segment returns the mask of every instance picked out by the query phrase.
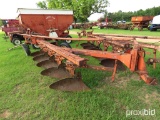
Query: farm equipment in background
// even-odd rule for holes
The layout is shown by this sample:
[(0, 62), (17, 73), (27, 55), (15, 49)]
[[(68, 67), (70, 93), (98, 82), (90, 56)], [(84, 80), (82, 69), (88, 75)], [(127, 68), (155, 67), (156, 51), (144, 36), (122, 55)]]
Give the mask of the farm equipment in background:
[(103, 19), (105, 18), (100, 18), (99, 17), (98, 22), (97, 26), (101, 29), (109, 27), (108, 26), (108, 24), (112, 23), (112, 19), (108, 18)]
[(5, 40), (8, 36), (9, 32), (18, 31), (19, 29), (19, 21), (16, 19), (2, 19), (2, 25), (3, 23), (2, 30), (5, 34), (4, 37)]
[(132, 26), (130, 26), (130, 30), (133, 30), (135, 27), (138, 28), (139, 31), (142, 31), (144, 29), (142, 28), (147, 28), (148, 29), (150, 22), (151, 20), (152, 22), (153, 16), (135, 16), (131, 18)]
[[(145, 50), (142, 48), (149, 48), (154, 50), (154, 59), (156, 59), (156, 51), (160, 51), (160, 46), (138, 43), (136, 40), (137, 38), (142, 39), (147, 39), (147, 36), (129, 36), (115, 35), (95, 34), (91, 33), (87, 34), (87, 38), (81, 38), (83, 37), (75, 38), (70, 38), (58, 37), (63, 36), (65, 28), (66, 30), (72, 22), (73, 18), (73, 11), (55, 10), (47, 10), (19, 9), (20, 12), (19, 17), (19, 21), (23, 27), (29, 31), (25, 34), (21, 34), (25, 39), (25, 44), (22, 45), (27, 55), (33, 56), (33, 60), (37, 61), (37, 67), (42, 67), (45, 69), (40, 73), (43, 75), (55, 78), (60, 79), (60, 80), (50, 85), (50, 88), (56, 89), (64, 91), (74, 91), (89, 90), (89, 88), (84, 84), (82, 80), (81, 73), (75, 71), (78, 68), (86, 68), (98, 70), (111, 71), (113, 72), (111, 80), (114, 81), (115, 76), (116, 72), (120, 65), (126, 67), (133, 72), (137, 72), (140, 77), (145, 83), (153, 85), (157, 84), (157, 80), (149, 76), (147, 72), (146, 65), (144, 60)], [(81, 45), (84, 49), (71, 48), (69, 44), (65, 42), (66, 40), (75, 41), (85, 41)], [(94, 66), (87, 63), (90, 60), (79, 55), (90, 56), (98, 59), (101, 66)], [(33, 53), (31, 53), (28, 44), (34, 44), (39, 46), (41, 50)], [(112, 52), (108, 51), (108, 46), (112, 46)], [(65, 41), (60, 44), (58, 43), (61, 41)], [(38, 35), (34, 32), (39, 33)]]
[(128, 30), (129, 29), (131, 24), (130, 23), (122, 22), (124, 21), (120, 21), (115, 24), (113, 26), (114, 29), (121, 29)]
[[(72, 24), (73, 20), (73, 16), (69, 15), (71, 14), (70, 12), (72, 11), (66, 11), (65, 16), (58, 16), (55, 14), (54, 16), (50, 16), (48, 12), (45, 16), (41, 15), (38, 15), (41, 13), (35, 13), (34, 10), (35, 9), (20, 9), (17, 11), (22, 12), (22, 14), (24, 15), (20, 17), (19, 18), (19, 24), (20, 28), (19, 31), (17, 31), (9, 32), (9, 37), (11, 41), (17, 41), (15, 45), (17, 45), (21, 44), (21, 41), (25, 39), (24, 38), (21, 34), (25, 34), (25, 33), (37, 35), (42, 35), (56, 37), (71, 38), (71, 36), (69, 34), (68, 27)], [(27, 14), (23, 13), (24, 10), (28, 10), (28, 11), (30, 15), (29, 17)], [(34, 44), (32, 44), (33, 49), (34, 48), (38, 48), (39, 47)], [(61, 12), (57, 14), (62, 14), (63, 11), (54, 10), (57, 12)], [(67, 43), (71, 43), (71, 41), (70, 40), (66, 40)], [(45, 21), (41, 21), (44, 19), (46, 19)], [(47, 11), (51, 11), (53, 10), (49, 10)], [(44, 22), (48, 21), (47, 22), (47, 23)], [(31, 28), (33, 29), (30, 29)]]
[(18, 31), (18, 29), (19, 21), (15, 19), (2, 19), (2, 25), (3, 23), (2, 31), (4, 31), (6, 36), (8, 36), (8, 32), (17, 31)]

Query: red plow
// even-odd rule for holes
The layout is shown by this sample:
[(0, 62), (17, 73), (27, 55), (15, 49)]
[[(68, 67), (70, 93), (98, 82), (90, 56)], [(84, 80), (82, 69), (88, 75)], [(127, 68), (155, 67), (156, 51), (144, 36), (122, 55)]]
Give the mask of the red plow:
[[(39, 17), (39, 21), (45, 22), (50, 27), (42, 31), (41, 33), (41, 29), (37, 26), (42, 26), (42, 22), (38, 22), (36, 26), (37, 28), (36, 32), (39, 33), (38, 35), (33, 33), (35, 27), (33, 24), (32, 19), (35, 15), (30, 11), (25, 11), (18, 16), (20, 16), (19, 20), (20, 20), (22, 24), (24, 23), (23, 27), (27, 27), (27, 33), (21, 34), (25, 39), (25, 44), (22, 45), (27, 55), (33, 56), (33, 60), (37, 61), (37, 67), (42, 67), (45, 69), (41, 73), (42, 75), (49, 76), (60, 80), (50, 85), (50, 88), (56, 89), (64, 91), (78, 91), (89, 90), (89, 88), (84, 84), (82, 80), (81, 73), (75, 71), (78, 68), (88, 68), (97, 70), (112, 71), (112, 81), (114, 81), (116, 72), (120, 67), (125, 69), (127, 67), (130, 71), (138, 73), (141, 79), (146, 83), (152, 85), (158, 84), (156, 78), (149, 76), (146, 67), (146, 63), (144, 59), (146, 52), (144, 49), (145, 48), (153, 49), (154, 53), (154, 57), (151, 63), (155, 65), (158, 60), (156, 57), (156, 52), (160, 50), (160, 46), (153, 45), (142, 43), (138, 43), (135, 39), (156, 39), (160, 40), (160, 38), (154, 38), (146, 36), (108, 35), (102, 34), (96, 34), (88, 33), (86, 38), (71, 38), (57, 37), (64, 32), (65, 27), (70, 25), (70, 22), (63, 22), (64, 25), (59, 24), (54, 22), (52, 20), (47, 23), (48, 20), (45, 18), (55, 18), (54, 21), (59, 21), (60, 19), (64, 19), (63, 16), (70, 19), (71, 15), (73, 17), (71, 12), (59, 11), (54, 13), (50, 11), (44, 10), (40, 11), (39, 9), (38, 15), (43, 17)], [(84, 49), (71, 48), (66, 42), (62, 42), (59, 46), (58, 42), (66, 40), (77, 41), (85, 41), (81, 45)], [(81, 56), (90, 56), (96, 58), (100, 61), (101, 66), (94, 66), (87, 63), (90, 60)], [(35, 44), (40, 47), (40, 51), (33, 53), (30, 52), (28, 45), (28, 43)], [(26, 24), (23, 21), (26, 18), (23, 16), (29, 17), (29, 18)], [(46, 36), (46, 34), (57, 34), (57, 36)], [(112, 47), (112, 51), (107, 51), (110, 46)], [(33, 20), (36, 21), (36, 19)]]

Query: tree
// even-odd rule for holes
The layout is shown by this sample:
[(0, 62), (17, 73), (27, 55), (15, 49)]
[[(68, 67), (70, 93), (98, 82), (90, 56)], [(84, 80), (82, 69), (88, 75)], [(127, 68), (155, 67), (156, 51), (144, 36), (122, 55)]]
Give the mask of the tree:
[(36, 3), (38, 7), (45, 9), (47, 9), (47, 5), (45, 1), (41, 1), (41, 2)]
[(108, 4), (108, 0), (45, 0), (47, 1), (38, 2), (37, 5), (38, 7), (46, 9), (46, 8), (51, 9), (68, 9), (73, 10), (75, 23), (78, 19), (83, 22), (87, 21), (87, 18), (91, 15), (95, 13), (101, 13), (106, 12), (106, 7), (107, 7), (109, 3)]

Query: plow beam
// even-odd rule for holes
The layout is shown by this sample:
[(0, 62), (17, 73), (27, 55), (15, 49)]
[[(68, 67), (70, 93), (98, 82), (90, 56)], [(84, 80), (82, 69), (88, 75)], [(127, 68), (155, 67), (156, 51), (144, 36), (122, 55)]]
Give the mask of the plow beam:
[(34, 41), (36, 41), (40, 39), (45, 39), (43, 38), (47, 39), (58, 40), (66, 40), (79, 41), (87, 41), (85, 40), (90, 41), (101, 41), (105, 39), (103, 38), (98, 37), (100, 38), (70, 38), (56, 37), (58, 38), (46, 36), (34, 35), (24, 34), (20, 34), (22, 35), (26, 38), (30, 38)]
[(37, 40), (37, 42), (43, 50), (43, 48), (44, 48), (48, 50), (48, 52), (53, 51), (53, 54), (55, 52), (57, 54), (65, 58), (73, 63), (78, 66), (82, 66), (86, 65), (86, 63), (87, 59), (83, 58), (80, 57), (70, 52), (63, 50), (62, 47), (58, 47), (49, 43), (49, 42), (42, 40)]
[(146, 36), (141, 36), (131, 35), (127, 35), (113, 34), (94, 34), (92, 35), (99, 36), (107, 36), (118, 37), (122, 37), (135, 38), (142, 38), (146, 39), (148, 37)]
[(123, 53), (125, 54), (117, 53), (113, 53), (104, 51), (90, 50), (76, 49), (74, 49), (62, 48), (67, 51), (71, 51), (75, 54), (82, 55), (90, 56), (98, 58), (103, 58), (119, 60), (120, 61), (124, 64), (125, 64), (129, 69), (131, 65), (130, 60), (131, 62), (131, 54), (129, 54)]

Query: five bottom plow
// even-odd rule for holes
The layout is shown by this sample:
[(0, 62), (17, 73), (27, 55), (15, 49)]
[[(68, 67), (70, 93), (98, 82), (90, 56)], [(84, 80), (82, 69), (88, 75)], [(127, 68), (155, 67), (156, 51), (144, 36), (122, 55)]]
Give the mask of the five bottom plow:
[[(33, 53), (32, 56), (34, 56), (33, 60), (38, 61), (37, 66), (45, 68), (46, 69), (41, 72), (42, 75), (52, 77), (52, 78), (56, 78), (60, 81), (58, 81), (50, 85), (50, 88), (65, 91), (80, 91), (89, 90), (89, 88), (84, 84), (82, 80), (81, 75), (75, 73), (76, 68), (82, 67), (87, 68), (92, 68), (98, 70), (102, 69), (103, 70), (108, 70), (113, 71), (112, 76), (112, 81), (114, 81), (115, 76), (117, 69), (120, 70), (124, 70), (127, 68), (132, 72), (137, 72), (142, 80), (146, 83), (149, 84), (153, 85), (157, 84), (156, 79), (148, 76), (148, 74), (145, 63), (144, 58), (145, 53), (141, 45), (138, 45), (135, 41), (135, 43), (132, 47), (132, 48), (128, 53), (122, 52), (113, 52), (97, 50), (92, 50), (69, 48), (64, 48), (53, 45), (46, 41), (39, 39), (36, 40), (42, 50), (46, 52), (41, 52)], [(100, 64), (104, 66), (93, 67), (87, 64), (88, 59), (82, 56), (87, 56), (99, 58), (101, 60)], [(86, 44), (80, 44), (85, 48), (92, 49), (93, 45), (94, 44), (88, 43), (84, 43)]]

